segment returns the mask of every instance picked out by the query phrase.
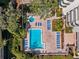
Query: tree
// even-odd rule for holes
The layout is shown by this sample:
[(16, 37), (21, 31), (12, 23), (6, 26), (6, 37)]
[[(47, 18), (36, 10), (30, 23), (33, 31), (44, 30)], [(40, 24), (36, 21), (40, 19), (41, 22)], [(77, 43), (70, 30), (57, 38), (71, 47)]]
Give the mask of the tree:
[(33, 0), (32, 4), (31, 2), (31, 7), (30, 8), (32, 12), (32, 13), (39, 14), (41, 9), (40, 8), (40, 4), (41, 6), (40, 1), (41, 0)]
[(9, 4), (10, 0), (0, 0), (0, 6), (4, 7), (3, 8), (8, 6), (8, 2)]
[(25, 4), (21, 4), (19, 7), (19, 8), (23, 14), (26, 14), (28, 11), (28, 13), (31, 12), (30, 7), (30, 5)]
[(4, 26), (3, 23), (3, 19), (1, 15), (0, 17), (0, 47), (4, 46), (3, 45), (2, 34), (2, 30)]
[[(18, 19), (21, 15), (20, 11), (18, 10), (13, 9), (12, 4), (11, 6), (11, 2), (8, 7), (9, 8), (5, 8), (3, 11), (2, 17), (1, 15), (0, 18), (0, 27), (1, 29), (5, 29), (9, 31), (13, 36), (15, 38), (19, 39), (23, 39), (26, 35), (25, 36), (26, 33), (24, 28), (22, 28), (18, 27), (17, 19), (18, 21)], [(27, 18), (23, 19), (25, 21), (26, 19)], [(25, 23), (27, 22), (23, 22)]]
[[(5, 16), (7, 16), (7, 23), (8, 25), (7, 25), (7, 29), (10, 33), (12, 33), (13, 35), (20, 38), (22, 37), (23, 38), (25, 36), (25, 34), (23, 35), (23, 33), (25, 33), (24, 31), (25, 31), (25, 29), (21, 28), (18, 27), (18, 24), (17, 21), (19, 19), (19, 17), (21, 17), (22, 16), (19, 10), (15, 10), (15, 9), (13, 9), (13, 7), (11, 5), (9, 5), (9, 8), (6, 9), (6, 11), (5, 11)], [(22, 20), (26, 20), (26, 19), (22, 19)], [(23, 32), (23, 33), (20, 32)], [(21, 34), (20, 33), (21, 33)], [(22, 36), (21, 35), (22, 35)], [(21, 37), (20, 36), (21, 36)]]
[[(16, 22), (19, 20), (20, 17), (24, 15), (21, 14), (20, 10), (17, 10), (12, 7), (11, 3), (9, 5), (8, 8), (4, 9), (4, 14), (3, 14), (4, 16), (2, 16), (4, 18), (5, 16), (8, 16), (6, 18), (7, 27), (6, 27), (6, 30), (8, 30), (14, 36), (11, 38), (11, 40), (9, 40), (9, 44), (12, 41), (11, 45), (9, 46), (10, 47), (9, 49), (10, 49), (11, 52), (12, 52), (12, 54), (14, 54), (15, 56), (19, 56), (17, 55), (18, 54), (17, 51), (15, 51), (15, 48), (18, 47), (18, 45), (23, 45), (20, 42), (22, 42), (23, 38), (26, 36), (26, 31), (25, 31), (25, 28), (23, 28), (18, 26), (20, 24)], [(23, 18), (22, 19), (25, 24), (27, 19), (25, 17)], [(22, 55), (21, 52), (19, 54), (21, 54)], [(12, 46), (11, 48), (10, 46)], [(18, 43), (19, 42), (19, 43)], [(20, 57), (19, 57), (20, 58)]]
[(58, 7), (58, 1), (56, 0), (51, 1), (53, 0), (33, 0), (33, 2), (31, 4), (30, 9), (32, 12), (33, 13), (37, 15), (40, 15), (44, 17), (45, 16), (50, 14), (48, 13), (50, 13), (52, 9), (54, 9)]

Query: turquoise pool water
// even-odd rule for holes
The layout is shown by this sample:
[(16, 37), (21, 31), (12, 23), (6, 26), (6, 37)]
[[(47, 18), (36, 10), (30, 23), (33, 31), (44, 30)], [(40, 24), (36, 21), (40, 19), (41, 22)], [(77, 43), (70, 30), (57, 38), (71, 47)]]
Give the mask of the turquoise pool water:
[(30, 48), (33, 49), (39, 48), (43, 48), (42, 39), (42, 30), (40, 29), (33, 29), (33, 28), (29, 30), (30, 36), (30, 41), (29, 39), (30, 44)]

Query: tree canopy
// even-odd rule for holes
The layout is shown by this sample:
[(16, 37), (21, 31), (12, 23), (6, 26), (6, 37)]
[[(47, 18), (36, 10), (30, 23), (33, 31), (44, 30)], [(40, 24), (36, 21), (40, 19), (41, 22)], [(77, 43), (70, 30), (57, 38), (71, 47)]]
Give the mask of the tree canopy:
[(58, 1), (56, 0), (51, 1), (53, 0), (33, 0), (31, 4), (30, 9), (31, 10), (33, 14), (38, 15), (42, 16), (41, 15), (43, 16), (46, 15), (50, 12), (50, 10), (54, 9), (58, 7)]
[(0, 6), (5, 7), (7, 7), (10, 1), (11, 0), (0, 0)]
[[(21, 37), (23, 38), (24, 37), (26, 33), (25, 34), (25, 29), (23, 28), (18, 27), (19, 25), (20, 24), (16, 22), (20, 20), (19, 19), (22, 15), (20, 11), (21, 10), (17, 10), (12, 7), (11, 2), (8, 7), (3, 10), (4, 14), (3, 12), (2, 16), (0, 16), (0, 23), (2, 26), (3, 27), (8, 30), (10, 33), (14, 35), (14, 37), (22, 38)], [(27, 20), (25, 16), (24, 18), (20, 19), (25, 23), (26, 23), (26, 19)], [(4, 26), (5, 26), (6, 27), (4, 27)]]

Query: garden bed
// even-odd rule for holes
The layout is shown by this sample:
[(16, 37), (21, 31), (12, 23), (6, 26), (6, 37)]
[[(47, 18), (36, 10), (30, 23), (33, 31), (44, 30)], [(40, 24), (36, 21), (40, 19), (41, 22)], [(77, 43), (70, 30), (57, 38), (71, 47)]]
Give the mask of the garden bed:
[(61, 17), (62, 15), (62, 8), (58, 8), (56, 9), (57, 17)]
[(63, 23), (64, 25), (62, 18), (60, 19), (54, 19), (52, 22), (52, 30), (55, 31), (61, 31), (63, 27)]

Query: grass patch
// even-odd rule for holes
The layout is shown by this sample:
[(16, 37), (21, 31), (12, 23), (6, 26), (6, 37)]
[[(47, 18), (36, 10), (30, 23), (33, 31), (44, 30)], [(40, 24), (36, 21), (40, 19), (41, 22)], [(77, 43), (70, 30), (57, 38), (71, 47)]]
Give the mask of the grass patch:
[(68, 59), (72, 59), (74, 58), (70, 55), (69, 55), (65, 58)]
[[(42, 59), (72, 59), (74, 58), (70, 55), (66, 56), (62, 55), (64, 56), (60, 55), (54, 55), (48, 56), (50, 55), (46, 55), (42, 57), (44, 58)], [(40, 58), (41, 58), (41, 57), (40, 56)]]

